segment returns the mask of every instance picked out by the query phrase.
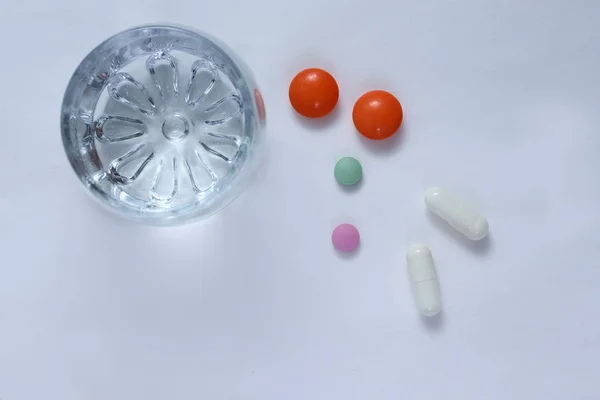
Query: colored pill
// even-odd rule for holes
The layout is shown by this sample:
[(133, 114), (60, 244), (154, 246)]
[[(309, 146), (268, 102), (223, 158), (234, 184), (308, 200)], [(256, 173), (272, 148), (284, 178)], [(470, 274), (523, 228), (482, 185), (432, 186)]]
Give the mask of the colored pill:
[(289, 88), (289, 99), (292, 106), (298, 114), (308, 118), (318, 118), (323, 117), (331, 112), (335, 107), (338, 101), (339, 95), (339, 89), (336, 81), (330, 73), (318, 68), (310, 68), (302, 71), (295, 76), (292, 81)]
[(349, 186), (354, 185), (359, 182), (362, 176), (362, 167), (359, 161), (352, 157), (344, 157), (337, 162), (334, 169), (334, 174), (336, 181), (340, 184), (345, 186)]
[(356, 249), (360, 241), (360, 235), (357, 229), (353, 225), (349, 224), (341, 224), (335, 228), (332, 234), (332, 241), (335, 248), (340, 251), (344, 252), (348, 252), (352, 251)]
[(365, 93), (357, 100), (354, 106), (352, 116), (355, 127), (363, 136), (373, 140), (380, 140), (385, 139), (393, 135), (400, 128), (403, 118), (403, 110), (401, 105), (397, 98), (388, 92), (380, 90), (376, 90)]
[(437, 187), (433, 187), (426, 190), (425, 195), (425, 203), (428, 209), (450, 225), (452, 227), (465, 236), (472, 240), (480, 240), (486, 237), (489, 231), (489, 224), (485, 217), (478, 212), (471, 206), (451, 193), (443, 189)]
[(416, 245), (412, 245), (408, 248), (406, 257), (407, 263), (407, 268), (414, 300), (417, 308), (420, 313), (425, 316), (432, 316), (438, 314), (441, 310), (441, 298), (439, 285), (431, 252), (429, 248), (421, 243)]

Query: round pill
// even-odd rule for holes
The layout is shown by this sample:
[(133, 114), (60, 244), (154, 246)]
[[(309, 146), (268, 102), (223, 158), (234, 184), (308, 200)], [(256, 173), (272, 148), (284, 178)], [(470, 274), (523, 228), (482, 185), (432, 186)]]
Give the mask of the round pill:
[(362, 176), (362, 167), (359, 161), (352, 157), (344, 157), (337, 162), (334, 169), (334, 174), (335, 178), (339, 184), (346, 186), (354, 185), (359, 182)]
[(377, 140), (385, 139), (393, 135), (399, 128), (403, 119), (403, 111), (400, 103), (397, 98), (388, 92), (380, 90), (376, 90), (365, 93), (357, 100), (353, 109), (352, 117), (356, 129), (364, 136), (370, 139)]
[(335, 248), (340, 251), (344, 252), (348, 252), (352, 251), (356, 249), (359, 243), (360, 239), (360, 235), (357, 229), (353, 225), (349, 224), (341, 224), (335, 228), (332, 234), (332, 241)]
[(339, 95), (339, 89), (336, 81), (331, 74), (324, 70), (316, 68), (310, 68), (302, 71), (295, 76), (292, 81), (289, 88), (289, 95), (290, 103), (297, 113), (305, 117), (312, 118), (318, 118), (323, 117), (331, 112), (335, 107), (338, 101)]

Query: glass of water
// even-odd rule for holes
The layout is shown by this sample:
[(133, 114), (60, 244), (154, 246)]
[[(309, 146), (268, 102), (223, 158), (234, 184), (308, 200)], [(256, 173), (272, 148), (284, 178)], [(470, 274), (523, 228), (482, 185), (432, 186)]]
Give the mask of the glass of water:
[(128, 218), (163, 225), (182, 223), (205, 217), (219, 210), (231, 201), (248, 182), (256, 166), (265, 119), (264, 103), (250, 71), (231, 51), (213, 38), (190, 29), (176, 26), (151, 25), (138, 27), (119, 33), (96, 47), (78, 66), (67, 87), (61, 110), (61, 126), (64, 148), (74, 171), (92, 196), (113, 211)]

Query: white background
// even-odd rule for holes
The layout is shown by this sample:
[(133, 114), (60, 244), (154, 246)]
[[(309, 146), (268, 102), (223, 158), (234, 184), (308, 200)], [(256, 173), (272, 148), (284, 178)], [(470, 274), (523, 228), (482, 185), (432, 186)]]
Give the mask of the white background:
[[(191, 0), (3, 1), (0, 13), (2, 43), (0, 113), (0, 396), (3, 400), (326, 399), (596, 400), (600, 398), (600, 157), (600, 2), (593, 0), (306, 0), (299, 2), (276, 0)], [(155, 228), (128, 223), (103, 211), (87, 196), (66, 161), (60, 138), (59, 113), (63, 92), (72, 72), (88, 51), (112, 34), (137, 24), (169, 21), (204, 30), (226, 41), (254, 70), (267, 105), (266, 163), (255, 184), (227, 209), (207, 221), (176, 228)], [(472, 201), (488, 216), (492, 235), (482, 244), (470, 245), (425, 214), (422, 191), (433, 184), (449, 187)], [(337, 79), (342, 93), (335, 115), (322, 123), (310, 124), (295, 116), (287, 102), (288, 85), (295, 72), (314, 65), (328, 69)], [(405, 123), (396, 138), (384, 143), (365, 142), (352, 128), (352, 102), (365, 91), (379, 88), (395, 93), (405, 108)], [(433, 252), (442, 286), (443, 317), (425, 321), (416, 314), (406, 276), (404, 254), (407, 243), (425, 241)], [(345, 192), (335, 184), (332, 171), (336, 160), (349, 154), (362, 160), (365, 174), (360, 190)], [(360, 251), (354, 257), (340, 258), (330, 244), (330, 231), (340, 222), (354, 222), (363, 236)]]

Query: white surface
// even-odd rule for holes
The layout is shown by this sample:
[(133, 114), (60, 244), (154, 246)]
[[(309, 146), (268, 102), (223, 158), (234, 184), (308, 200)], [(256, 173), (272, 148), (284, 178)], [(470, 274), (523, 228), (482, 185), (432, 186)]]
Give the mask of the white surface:
[[(598, 362), (600, 355), (600, 178), (600, 77), (599, 32), (600, 2), (593, 0), (321, 1), (184, 1), (180, 0), (26, 1), (4, 0), (0, 17), (3, 44), (1, 113), (3, 133), (0, 149), (0, 205), (2, 265), (0, 272), (0, 396), (3, 400), (210, 399), (373, 399), (550, 400), (599, 399)], [(256, 184), (223, 213), (204, 223), (172, 229), (157, 229), (125, 223), (99, 210), (79, 185), (63, 154), (58, 125), (63, 90), (74, 68), (90, 49), (115, 31), (152, 21), (170, 21), (200, 28), (225, 40), (251, 65), (262, 88), (268, 115), (267, 165)], [(338, 80), (342, 94), (336, 118), (317, 129), (295, 117), (287, 102), (287, 85), (296, 71), (313, 66), (328, 68)], [(426, 216), (421, 195), (426, 187), (440, 184), (466, 196), (489, 218), (491, 234), (486, 246), (470, 245)], [(379, 87), (396, 93), (404, 106), (406, 123), (395, 141), (378, 144), (363, 142), (353, 130), (350, 117), (353, 101), (365, 91)], [(425, 324), (414, 310), (403, 260), (407, 243), (425, 241), (435, 254), (444, 305), (443, 318)], [(360, 190), (349, 194), (335, 184), (332, 170), (337, 159), (349, 155), (359, 157), (366, 173)], [(338, 258), (330, 243), (331, 230), (340, 222), (354, 223), (361, 230), (362, 248), (355, 258)]]

